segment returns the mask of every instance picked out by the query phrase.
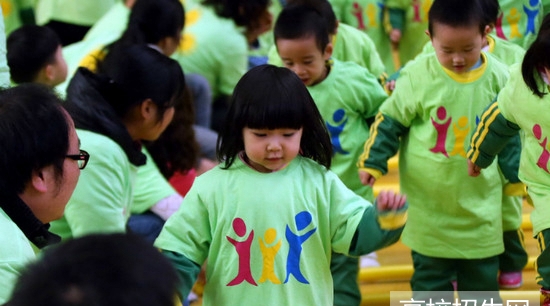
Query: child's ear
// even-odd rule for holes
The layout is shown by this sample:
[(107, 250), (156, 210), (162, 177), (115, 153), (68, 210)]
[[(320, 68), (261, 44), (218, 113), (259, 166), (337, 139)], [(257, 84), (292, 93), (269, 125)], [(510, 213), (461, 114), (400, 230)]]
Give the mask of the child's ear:
[(325, 48), (323, 55), (324, 59), (327, 60), (332, 56), (333, 50), (333, 45), (330, 41)]
[(432, 39), (432, 37), (430, 32), (428, 31), (430, 30), (426, 30), (425, 33), (429, 38), (431, 41)]
[(486, 25), (484, 31), (484, 36), (487, 36), (491, 31), (492, 30), (490, 26), (488, 25)]

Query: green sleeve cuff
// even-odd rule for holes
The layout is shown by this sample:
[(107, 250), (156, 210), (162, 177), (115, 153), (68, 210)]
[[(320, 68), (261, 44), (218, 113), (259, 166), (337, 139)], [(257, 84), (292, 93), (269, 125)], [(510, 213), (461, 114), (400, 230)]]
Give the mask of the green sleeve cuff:
[[(389, 230), (390, 229), (383, 229), (379, 221), (379, 216), (376, 207), (373, 205), (369, 205), (365, 210), (361, 220), (354, 235), (350, 246), (349, 255), (358, 256), (370, 253), (388, 246), (398, 241), (403, 230), (403, 226)], [(406, 206), (402, 208), (403, 212), (408, 208)]]
[(392, 30), (393, 29), (397, 29), (403, 31), (404, 27), (405, 19), (405, 10), (396, 8), (388, 8), (389, 22)]
[(407, 208), (402, 208), (395, 211), (390, 211), (380, 212), (378, 216), (378, 220), (381, 229), (386, 230), (393, 230), (401, 228), (405, 225), (407, 218)]
[(201, 269), (200, 265), (192, 261), (183, 255), (175, 252), (164, 250), (160, 250), (171, 262), (176, 270), (179, 277), (179, 282), (178, 291), (180, 300), (185, 300), (189, 294), (199, 274)]
[(505, 184), (504, 189), (504, 194), (507, 196), (521, 196), (523, 197), (527, 195), (526, 188), (525, 184), (521, 182), (516, 182), (518, 183), (509, 183)]

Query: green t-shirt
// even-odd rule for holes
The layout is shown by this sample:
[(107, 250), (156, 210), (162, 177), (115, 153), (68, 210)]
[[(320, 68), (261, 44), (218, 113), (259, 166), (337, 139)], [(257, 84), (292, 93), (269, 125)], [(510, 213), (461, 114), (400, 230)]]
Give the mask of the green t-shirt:
[(498, 107), (503, 116), (509, 121), (519, 126), (522, 131), (522, 148), (519, 172), (519, 178), (528, 186), (528, 192), (532, 199), (535, 207), (531, 215), (531, 220), (533, 224), (533, 235), (538, 234), (541, 230), (550, 228), (550, 208), (547, 204), (550, 199), (548, 189), (550, 185), (549, 164), (550, 150), (547, 143), (550, 132), (550, 125), (547, 119), (547, 106), (550, 101), (549, 86), (540, 81), (538, 86), (544, 87), (545, 96), (541, 99), (534, 95), (528, 88), (523, 80), (520, 63), (512, 67), (510, 79), (506, 86), (500, 93), (498, 99)]
[(270, 173), (260, 173), (246, 165), (238, 157), (228, 171), (217, 167), (198, 177), (183, 202), (182, 206), (167, 222), (163, 230), (155, 242), (155, 247), (176, 252), (201, 265), (207, 259), (206, 270), (207, 280), (203, 296), (203, 305), (232, 305), (236, 303), (244, 305), (333, 305), (333, 285), (330, 270), (331, 251), (348, 254), (352, 238), (366, 209), (376, 209), (370, 203), (346, 188), (335, 174), (309, 159), (298, 156), (284, 169)]
[(147, 157), (147, 161), (145, 165), (138, 167), (138, 169), (133, 196), (133, 202), (131, 208), (131, 213), (140, 214), (148, 210), (159, 201), (169, 196), (178, 193), (163, 176), (147, 150), (143, 146), (142, 153)]
[(118, 0), (80, 0), (76, 1), (72, 0), (41, 0), (36, 2), (35, 12), (36, 23), (40, 25), (46, 24), (52, 20), (73, 24), (84, 26), (91, 26), (105, 14)]
[(209, 82), (214, 100), (223, 95), (231, 95), (236, 84), (248, 69), (248, 43), (244, 34), (244, 29), (238, 27), (232, 19), (218, 17), (211, 7), (192, 3), (186, 6), (186, 23), (181, 44), (172, 57), (178, 61), (186, 73), (196, 73), (205, 77)]
[(324, 120), (331, 137), (334, 153), (331, 168), (342, 180), (346, 186), (369, 201), (374, 201), (372, 187), (364, 185), (360, 182), (356, 163), (362, 151), (364, 142), (369, 138), (369, 127), (365, 119), (374, 117), (383, 101), (387, 98), (387, 95), (375, 76), (366, 69), (354, 63), (335, 60), (327, 77), (321, 83), (307, 87), (314, 100)]
[(131, 164), (122, 148), (108, 137), (88, 131), (77, 129), (77, 134), (83, 148), (90, 153), (90, 160), (85, 170), (81, 172), (77, 185), (65, 209), (64, 215), (61, 219), (51, 222), (51, 231), (59, 235), (64, 239), (81, 236), (92, 233), (102, 233), (125, 232), (127, 219), (129, 218), (133, 196), (134, 181), (137, 173), (137, 167)]
[(475, 128), (479, 117), (487, 105), (493, 101), (505, 83), (508, 76), (507, 67), (491, 56), (481, 53), (485, 63), (466, 74), (458, 75), (443, 68), (434, 54), (419, 57), (406, 66), (397, 80), (395, 90), (380, 108), (380, 114), (375, 122), (371, 137), (365, 145), (366, 149), (360, 160), (361, 168), (374, 169), (383, 172), (387, 171), (387, 160), (399, 150), (399, 171), (401, 191), (406, 194), (409, 202), (408, 220), (403, 233), (402, 242), (413, 250), (427, 256), (469, 259), (490, 257), (503, 252), (502, 235), (501, 213), (502, 193), (502, 183), (496, 162), (478, 177), (468, 177), (466, 154), (469, 144), (470, 134)]
[[(382, 0), (330, 0), (338, 19), (342, 22), (367, 33), (374, 42), (388, 74), (392, 74), (397, 71), (396, 64), (403, 66), (421, 52), (423, 46), (429, 39), (425, 32), (427, 30), (428, 18), (428, 12), (433, 0), (394, 1)], [(398, 50), (398, 57), (392, 48), (387, 31), (389, 27), (389, 13), (387, 8), (399, 10), (403, 11), (404, 18), (402, 36)]]
[(498, 0), (502, 12), (498, 18), (494, 33), (500, 38), (511, 41), (526, 49), (528, 48), (535, 39), (537, 35), (544, 16), (543, 9), (543, 5), (540, 0)]
[(0, 208), (0, 266), (0, 304), (4, 304), (9, 298), (18, 276), (25, 266), (25, 265), (36, 258), (36, 257), (31, 244), (19, 228), (7, 215), (4, 211)]
[[(488, 46), (483, 49), (495, 56), (500, 62), (509, 66), (522, 61), (525, 51), (523, 48), (511, 42), (492, 35), (487, 35)], [(517, 230), (520, 227), (522, 219), (522, 207), (523, 199), (519, 196), (509, 196), (503, 195), (503, 231)], [(425, 46), (420, 56), (435, 52), (431, 42), (428, 42)], [(507, 183), (506, 179), (503, 183)]]

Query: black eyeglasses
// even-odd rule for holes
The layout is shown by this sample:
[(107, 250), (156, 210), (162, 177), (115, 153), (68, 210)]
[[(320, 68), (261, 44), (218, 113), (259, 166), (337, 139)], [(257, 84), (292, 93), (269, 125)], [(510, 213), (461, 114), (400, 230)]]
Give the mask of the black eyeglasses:
[(81, 170), (85, 168), (87, 164), (90, 157), (89, 153), (81, 149), (79, 154), (77, 155), (66, 155), (66, 157), (76, 161), (78, 162), (78, 166)]

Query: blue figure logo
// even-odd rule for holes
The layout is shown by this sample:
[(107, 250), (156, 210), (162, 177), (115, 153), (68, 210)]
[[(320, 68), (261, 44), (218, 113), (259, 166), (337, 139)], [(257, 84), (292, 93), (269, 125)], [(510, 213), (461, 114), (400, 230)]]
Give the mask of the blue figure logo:
[(528, 18), (528, 22), (525, 34), (526, 35), (531, 33), (535, 35), (536, 33), (535, 19), (539, 13), (539, 10), (540, 0), (530, 0), (529, 3), (532, 9), (524, 5), (523, 7), (524, 11)]
[(333, 120), (337, 125), (334, 126), (326, 122), (327, 128), (331, 136), (331, 142), (333, 147), (334, 153), (349, 154), (349, 152), (343, 149), (340, 140), (340, 135), (343, 131), (348, 120), (345, 116), (345, 112), (343, 109), (339, 109), (334, 112), (333, 116)]
[[(285, 236), (289, 244), (289, 250), (286, 267), (286, 277), (284, 283), (288, 283), (291, 273), (300, 283), (309, 284), (306, 278), (302, 274), (300, 268), (300, 260), (302, 249), (302, 244), (317, 230), (314, 228), (300, 236), (294, 233), (287, 224), (286, 229)], [(312, 215), (306, 211), (302, 211), (295, 216), (296, 227), (298, 232), (304, 230), (312, 221)]]

